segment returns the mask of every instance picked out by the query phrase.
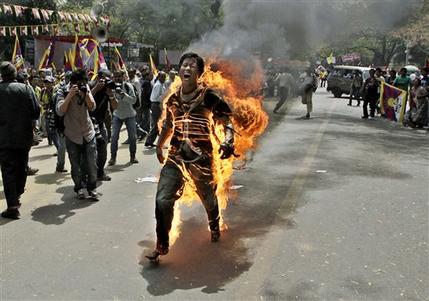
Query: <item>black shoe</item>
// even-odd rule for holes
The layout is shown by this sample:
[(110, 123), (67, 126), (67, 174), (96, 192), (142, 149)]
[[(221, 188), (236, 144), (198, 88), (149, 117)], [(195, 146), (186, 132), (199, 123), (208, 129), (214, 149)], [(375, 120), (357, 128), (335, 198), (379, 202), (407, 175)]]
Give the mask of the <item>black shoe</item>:
[(352, 106), (352, 104), (350, 103), (346, 104), (349, 106)]
[(220, 238), (220, 231), (218, 230), (212, 230), (211, 233), (211, 242), (218, 242)]
[(20, 214), (18, 210), (19, 209), (7, 209), (1, 213), (1, 216), (4, 218), (12, 219), (16, 220), (20, 218)]
[(56, 172), (59, 173), (65, 173), (69, 171), (63, 167), (64, 168), (56, 168)]
[(130, 159), (130, 163), (132, 164), (136, 164), (140, 162), (134, 157), (136, 156), (131, 156)]
[(26, 172), (27, 174), (27, 176), (31, 176), (36, 174), (39, 170), (40, 169), (28, 167)]
[(111, 181), (111, 177), (105, 174), (102, 175), (97, 177), (97, 180), (100, 181)]
[(305, 118), (309, 119), (310, 117), (310, 113), (307, 113), (305, 117)]
[(116, 158), (112, 157), (108, 162), (108, 165), (111, 166), (115, 165), (116, 163)]
[(365, 115), (360, 118), (364, 119), (368, 119), (368, 116), (365, 116)]

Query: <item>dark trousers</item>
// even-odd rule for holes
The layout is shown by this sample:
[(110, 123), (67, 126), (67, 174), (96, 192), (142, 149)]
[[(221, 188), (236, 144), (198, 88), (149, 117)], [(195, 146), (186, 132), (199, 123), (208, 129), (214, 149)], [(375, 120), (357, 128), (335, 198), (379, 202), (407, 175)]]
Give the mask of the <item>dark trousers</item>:
[[(157, 223), (156, 229), (158, 242), (165, 246), (169, 246), (169, 232), (171, 228), (173, 218), (175, 201), (180, 198), (181, 194), (183, 193), (184, 179), (182, 172), (175, 164), (169, 161), (162, 167), (160, 178), (158, 184), (156, 198), (156, 209), (155, 211)], [(209, 223), (210, 230), (219, 230), (219, 222), (220, 218), (219, 214), (218, 201), (215, 193), (216, 189), (211, 172), (211, 162), (209, 159), (208, 162), (187, 164), (185, 166), (192, 178), (195, 184), (199, 196), (207, 212)]]
[(89, 190), (93, 190), (96, 188), (97, 172), (97, 164), (96, 166), (97, 155), (96, 142), (94, 137), (90, 142), (83, 141), (85, 142), (82, 144), (77, 144), (66, 138), (66, 145), (69, 158), (71, 165), (71, 174), (74, 184), (74, 191), (76, 192), (85, 186)]
[(375, 116), (375, 111), (377, 102), (377, 98), (366, 98), (364, 99), (363, 108), (363, 115), (364, 117), (368, 117), (368, 103), (370, 107), (370, 116), (373, 117)]
[(27, 176), (26, 170), (28, 161), (29, 148), (19, 148), (17, 149), (0, 149), (0, 161), (4, 191), (5, 196), (7, 203), (8, 208), (15, 208), (19, 207), (19, 198), (24, 192)]
[(274, 111), (278, 111), (281, 107), (286, 101), (288, 97), (289, 93), (289, 89), (286, 87), (279, 87), (279, 101), (276, 105)]
[(154, 103), (151, 103), (151, 128), (145, 144), (149, 145), (154, 143), (159, 133), (158, 126), (158, 122), (162, 112), (161, 109), (160, 103), (156, 102), (152, 102)]
[(149, 133), (150, 129), (150, 113), (151, 107), (150, 109), (150, 104), (142, 104), (140, 108), (137, 110), (136, 121), (137, 123), (144, 132)]
[(105, 174), (104, 169), (107, 159), (107, 151), (108, 135), (106, 127), (107, 126), (103, 123), (99, 123), (99, 127), (102, 138), (103, 137), (102, 141), (97, 141), (97, 176), (100, 177), (104, 175)]
[(352, 87), (350, 93), (349, 101), (349, 105), (352, 105), (352, 101), (354, 97), (357, 101), (357, 106), (361, 105), (360, 104), (360, 88), (356, 87)]

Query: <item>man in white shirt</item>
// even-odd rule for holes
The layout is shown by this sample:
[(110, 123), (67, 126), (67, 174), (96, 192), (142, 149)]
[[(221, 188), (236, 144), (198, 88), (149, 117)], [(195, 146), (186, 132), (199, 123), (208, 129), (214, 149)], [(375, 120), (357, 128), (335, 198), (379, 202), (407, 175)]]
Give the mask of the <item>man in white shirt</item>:
[(151, 148), (155, 147), (154, 143), (157, 137), (159, 132), (158, 127), (158, 122), (162, 112), (161, 108), (163, 96), (165, 91), (164, 84), (166, 77), (166, 73), (161, 71), (160, 70), (154, 84), (150, 98), (151, 104), (151, 128), (145, 144), (146, 147)]

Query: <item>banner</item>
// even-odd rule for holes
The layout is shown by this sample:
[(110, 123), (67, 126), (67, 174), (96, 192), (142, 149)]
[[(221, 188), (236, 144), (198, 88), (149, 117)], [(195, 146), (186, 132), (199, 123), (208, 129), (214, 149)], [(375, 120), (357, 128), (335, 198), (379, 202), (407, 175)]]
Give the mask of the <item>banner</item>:
[(407, 92), (391, 85), (381, 82), (380, 104), (380, 108), (383, 115), (388, 119), (393, 121), (402, 123), (404, 117), (406, 106), (407, 96)]

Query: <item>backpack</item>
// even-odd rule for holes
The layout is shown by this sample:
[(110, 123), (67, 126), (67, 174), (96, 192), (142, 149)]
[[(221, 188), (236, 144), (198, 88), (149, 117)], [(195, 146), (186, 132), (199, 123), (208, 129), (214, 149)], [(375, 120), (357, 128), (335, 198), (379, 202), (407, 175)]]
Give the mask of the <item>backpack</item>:
[(129, 86), (130, 84), (133, 88), (136, 99), (136, 101), (133, 105), (133, 108), (136, 110), (140, 108), (141, 104), (137, 89), (136, 88), (134, 84), (130, 83), (125, 83), (125, 88), (127, 92), (127, 94), (130, 94)]

